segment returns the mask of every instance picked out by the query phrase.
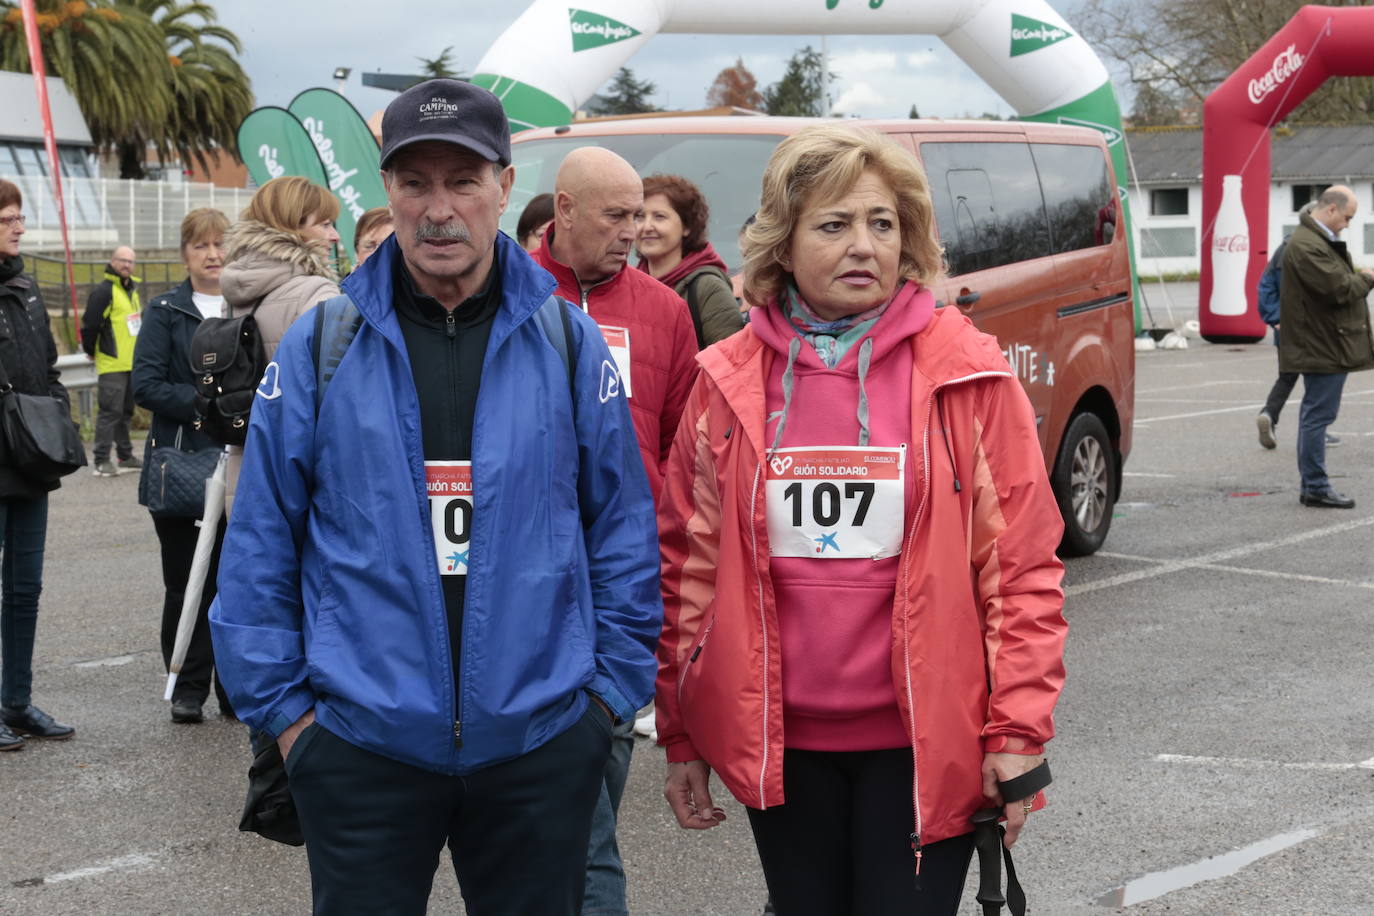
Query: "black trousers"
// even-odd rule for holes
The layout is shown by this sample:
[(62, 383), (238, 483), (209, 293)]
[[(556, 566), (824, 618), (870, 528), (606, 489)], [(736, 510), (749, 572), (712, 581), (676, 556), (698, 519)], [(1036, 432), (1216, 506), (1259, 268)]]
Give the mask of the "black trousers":
[(586, 712), (570, 729), (523, 756), (461, 777), (429, 772), (356, 747), (316, 723), (307, 727), (293, 746), (285, 766), (303, 830), (310, 866), (315, 914), (425, 914), (441, 850), (448, 846), (469, 916), (578, 916), (582, 904), (591, 817), (599, 796), (611, 738), (611, 720), (592, 703)]
[[(195, 519), (183, 518), (154, 517), (153, 521), (160, 544), (165, 595), (161, 626), (161, 646), (165, 667), (170, 663), (196, 543), (200, 532)], [(216, 594), (219, 558), (225, 531), (225, 522), (221, 519), (198, 610), (198, 615), (186, 656), (173, 693), (173, 702), (188, 701), (203, 704), (209, 696), (214, 666), (213, 648), (208, 619), (208, 610)], [(232, 707), (217, 679), (214, 685), (221, 712), (232, 716)]]
[(973, 833), (924, 846), (919, 890), (914, 876), (911, 750), (905, 749), (853, 752), (825, 752), (785, 749), (783, 773), (786, 804), (765, 810), (747, 809), (771, 899), (778, 916), (953, 916), (957, 911), (973, 849)]
[(1299, 373), (1286, 373), (1280, 372), (1266, 399), (1265, 405), (1263, 409), (1269, 416), (1274, 424), (1277, 425), (1280, 414), (1295, 386), (1299, 377)]

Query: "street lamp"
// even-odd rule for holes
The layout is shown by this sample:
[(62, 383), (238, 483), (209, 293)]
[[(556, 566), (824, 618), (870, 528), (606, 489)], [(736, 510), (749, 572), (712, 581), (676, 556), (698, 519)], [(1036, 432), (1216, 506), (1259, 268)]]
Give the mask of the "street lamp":
[(333, 78), (337, 81), (339, 94), (343, 95), (345, 91), (345, 83), (351, 72), (351, 68), (345, 67), (336, 67), (333, 72)]

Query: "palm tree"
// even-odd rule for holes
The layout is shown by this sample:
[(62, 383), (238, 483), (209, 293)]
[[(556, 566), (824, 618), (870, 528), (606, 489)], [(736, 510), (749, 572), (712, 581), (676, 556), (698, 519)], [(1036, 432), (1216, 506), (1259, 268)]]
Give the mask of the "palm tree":
[[(146, 147), (151, 143), (165, 160), (177, 153), (185, 163), (195, 159), (205, 168), (209, 151), (223, 148), (237, 159), (236, 127), (254, 106), (249, 81), (235, 57), (243, 50), (234, 33), (216, 23), (217, 13), (209, 3), (159, 0), (36, 0), (38, 25), (49, 75), (62, 77), (75, 96), (98, 148), (117, 150), (122, 178), (143, 178)], [(15, 0), (0, 0), (0, 70), (30, 71), (21, 13)]]
[[(37, 25), (48, 75), (61, 77), (78, 102), (96, 146), (108, 150), (130, 136), (152, 136), (165, 124), (173, 111), (172, 74), (160, 31), (140, 9), (104, 0), (35, 0)], [(0, 0), (0, 70), (31, 72), (21, 13), (16, 0)]]
[(437, 78), (460, 79), (467, 79), (463, 75), (461, 69), (454, 69), (454, 63), (452, 59), (453, 46), (448, 46), (443, 49), (438, 56), (434, 58), (416, 57), (420, 64), (421, 74), (420, 78), (416, 80), (415, 84)]
[(145, 138), (132, 138), (120, 143), (121, 170), (141, 164), (145, 143), (153, 142), (165, 159), (169, 150), (174, 150), (186, 164), (194, 159), (208, 171), (208, 153), (221, 148), (238, 160), (236, 136), (238, 126), (255, 105), (249, 80), (240, 67), (236, 56), (242, 53), (241, 43), (232, 31), (216, 23), (217, 15), (211, 4), (200, 2), (179, 3), (174, 0), (126, 0), (125, 5), (133, 7), (153, 21), (163, 35), (169, 67), (173, 107), (160, 132)]

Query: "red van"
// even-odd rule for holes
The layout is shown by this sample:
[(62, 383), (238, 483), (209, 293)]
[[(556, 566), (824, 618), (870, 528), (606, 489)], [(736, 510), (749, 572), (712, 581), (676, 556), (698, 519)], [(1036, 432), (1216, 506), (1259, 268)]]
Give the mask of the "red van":
[[(917, 155), (929, 175), (939, 236), (946, 252), (947, 275), (934, 290), (942, 306), (961, 309), (985, 332), (995, 335), (1034, 405), (1042, 447), (1066, 527), (1061, 553), (1078, 556), (1096, 551), (1107, 535), (1131, 441), (1134, 388), (1134, 325), (1131, 275), (1125, 232), (1117, 232), (1120, 209), (1116, 181), (1102, 136), (1092, 129), (1016, 121), (858, 120), (847, 123), (882, 131)], [(711, 206), (709, 238), (732, 268), (739, 264), (737, 233), (757, 206), (763, 169), (777, 142), (813, 120), (765, 117), (642, 118), (583, 122), (519, 133), (514, 142), (515, 189), (502, 226), (509, 234), (530, 197), (552, 189), (557, 168), (570, 149), (591, 145), (613, 149), (643, 174), (678, 173), (697, 183)]]

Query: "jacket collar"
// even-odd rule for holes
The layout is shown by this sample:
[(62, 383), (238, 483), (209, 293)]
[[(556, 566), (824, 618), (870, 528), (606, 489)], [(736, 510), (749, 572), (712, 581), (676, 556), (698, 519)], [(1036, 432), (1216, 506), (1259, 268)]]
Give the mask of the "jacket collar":
[[(515, 327), (530, 317), (556, 289), (554, 278), (531, 259), (516, 242), (502, 232), (496, 237), (497, 255), (495, 262), (500, 272), (501, 301), (492, 328), (487, 351), (489, 357)], [(394, 233), (358, 268), (343, 281), (342, 290), (354, 300), (365, 320), (376, 327), (388, 340), (405, 349), (392, 300), (392, 280), (395, 261), (402, 256)]]
[(203, 318), (192, 297), (193, 289), (189, 277), (183, 283), (159, 297), (161, 302), (170, 308), (187, 314), (199, 319)]
[[(953, 308), (935, 309), (928, 322), (910, 337), (913, 354), (913, 382), (928, 390), (992, 375), (1012, 377), (995, 338), (974, 331), (971, 321)], [(701, 352), (697, 358), (702, 370), (716, 385), (761, 454), (766, 444), (764, 425), (765, 386), (775, 353), (750, 322), (743, 331)]]
[(1333, 245), (1341, 244), (1341, 239), (1327, 227), (1319, 222), (1310, 212), (1300, 214), (1300, 224), (1305, 226), (1313, 232), (1320, 238)]
[(112, 265), (107, 265), (104, 274), (104, 278), (119, 286), (128, 292), (132, 292), (137, 284), (141, 283), (141, 278), (136, 277), (131, 275), (127, 280), (115, 272)]
[(582, 297), (589, 297), (594, 290), (610, 292), (620, 284), (627, 270), (631, 269), (628, 262), (615, 274), (610, 277), (584, 289), (574, 269), (560, 261), (554, 255), (552, 249), (552, 240), (554, 236), (554, 227), (550, 226), (544, 235), (536, 256), (539, 264), (555, 277), (559, 288), (576, 290), (579, 294), (579, 304)]

